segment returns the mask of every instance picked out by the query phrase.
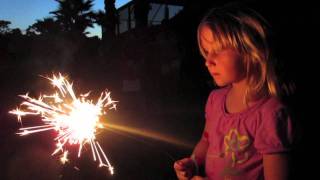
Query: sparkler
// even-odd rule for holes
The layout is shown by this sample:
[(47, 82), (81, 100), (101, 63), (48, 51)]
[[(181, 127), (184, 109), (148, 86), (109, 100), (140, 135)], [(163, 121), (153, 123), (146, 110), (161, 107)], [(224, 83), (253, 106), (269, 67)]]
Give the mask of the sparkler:
[(78, 145), (78, 157), (80, 157), (83, 146), (89, 144), (91, 148), (92, 154), (94, 161), (99, 160), (99, 167), (107, 167), (112, 175), (114, 173), (113, 168), (100, 145), (96, 139), (96, 134), (99, 128), (103, 128), (103, 124), (100, 121), (100, 117), (106, 114), (106, 109), (116, 109), (116, 101), (111, 100), (110, 92), (105, 91), (101, 93), (100, 97), (95, 103), (91, 100), (87, 99), (90, 93), (82, 94), (78, 98), (73, 89), (73, 84), (68, 82), (65, 77), (63, 77), (59, 72), (59, 76), (53, 75), (52, 78), (46, 77), (58, 91), (51, 95), (43, 95), (36, 99), (29, 96), (28, 94), (20, 95), (24, 100), (20, 105), (20, 107), (8, 112), (16, 115), (19, 122), (22, 124), (22, 116), (33, 115), (41, 116), (42, 125), (36, 126), (24, 127), (20, 128), (18, 134), (22, 136), (28, 135), (34, 133), (52, 130), (56, 131), (57, 135), (54, 139), (57, 147), (52, 154), (62, 153), (60, 160), (62, 164), (68, 162), (68, 154), (67, 145)]

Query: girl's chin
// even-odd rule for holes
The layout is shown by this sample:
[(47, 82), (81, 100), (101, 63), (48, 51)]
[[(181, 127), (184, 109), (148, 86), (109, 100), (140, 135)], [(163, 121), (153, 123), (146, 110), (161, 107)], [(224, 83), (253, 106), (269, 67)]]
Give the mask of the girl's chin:
[(222, 87), (223, 87), (229, 84), (229, 83), (224, 82), (216, 80), (214, 80), (214, 82), (217, 86)]

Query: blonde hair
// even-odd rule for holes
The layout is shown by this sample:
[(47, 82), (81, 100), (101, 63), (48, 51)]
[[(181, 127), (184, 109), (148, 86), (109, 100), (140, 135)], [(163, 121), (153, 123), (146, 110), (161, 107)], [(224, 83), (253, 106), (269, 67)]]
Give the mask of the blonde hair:
[(212, 9), (202, 20), (198, 28), (198, 43), (201, 54), (205, 57), (206, 55), (200, 43), (200, 30), (203, 26), (207, 26), (211, 29), (214, 41), (211, 51), (214, 53), (226, 48), (231, 48), (237, 51), (241, 55), (245, 69), (245, 76), (247, 80), (248, 86), (245, 102), (247, 102), (269, 96), (279, 96), (279, 89), (275, 72), (273, 58), (267, 41), (268, 37), (267, 30), (268, 25), (264, 18), (251, 9), (239, 6), (224, 6), (224, 7)]

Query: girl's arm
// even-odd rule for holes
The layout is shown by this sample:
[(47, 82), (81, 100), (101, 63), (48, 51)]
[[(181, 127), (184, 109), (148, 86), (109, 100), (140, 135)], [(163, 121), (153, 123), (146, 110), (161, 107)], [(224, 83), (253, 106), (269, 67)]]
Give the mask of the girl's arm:
[(192, 158), (196, 161), (198, 166), (203, 165), (204, 165), (207, 151), (208, 147), (208, 145), (209, 145), (207, 140), (202, 138), (198, 143), (194, 149), (193, 153), (192, 154)]
[(209, 135), (209, 129), (208, 127), (209, 115), (211, 111), (210, 109), (213, 107), (214, 91), (212, 91), (209, 96), (205, 108), (205, 126), (200, 140), (195, 147), (191, 156), (191, 158), (193, 161), (196, 167), (196, 174), (200, 173), (199, 172), (199, 167), (201, 166), (205, 166), (205, 163), (207, 152), (209, 145), (209, 139), (208, 141)]
[(264, 154), (263, 157), (264, 175), (266, 180), (287, 180), (289, 177), (289, 165), (288, 160), (289, 162), (288, 154), (282, 153), (279, 153), (275, 154)]

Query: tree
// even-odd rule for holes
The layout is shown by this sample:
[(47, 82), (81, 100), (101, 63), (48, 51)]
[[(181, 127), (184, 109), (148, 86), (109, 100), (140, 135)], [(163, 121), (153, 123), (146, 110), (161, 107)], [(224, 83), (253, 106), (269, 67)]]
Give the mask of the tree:
[(117, 11), (115, 7), (115, 0), (104, 0), (105, 8), (104, 6), (105, 11), (101, 11), (101, 10), (96, 13), (96, 23), (100, 25), (102, 29), (102, 39), (105, 40), (107, 39), (113, 41), (111, 40), (115, 38), (115, 34), (116, 26), (118, 23), (118, 16)]
[(19, 28), (15, 28), (11, 30), (10, 33), (11, 35), (16, 36), (21, 36), (22, 34), (21, 30)]
[(106, 13), (104, 11), (100, 10), (96, 13), (95, 14), (95, 23), (97, 23), (99, 25), (103, 27), (105, 23), (105, 19)]
[(42, 20), (37, 20), (36, 23), (35, 23), (27, 28), (27, 35), (50, 35), (59, 34), (61, 31), (61, 26), (57, 21), (52, 18), (45, 18)]
[(2, 20), (0, 20), (0, 34), (6, 34), (10, 32), (11, 31), (9, 27), (9, 25), (12, 23), (10, 21)]
[(113, 32), (114, 35), (115, 33), (116, 24), (118, 24), (118, 18), (117, 11), (115, 7), (115, 0), (104, 0), (106, 16), (105, 23), (105, 29), (110, 31)]
[(57, 10), (50, 13), (55, 15), (55, 19), (56, 17), (58, 23), (62, 25), (62, 30), (67, 33), (78, 34), (78, 35), (83, 34), (81, 35), (86, 34), (85, 30), (89, 27), (93, 27), (94, 19), (95, 16), (91, 9), (92, 9), (93, 4), (93, 0), (54, 0), (59, 3), (59, 6)]

